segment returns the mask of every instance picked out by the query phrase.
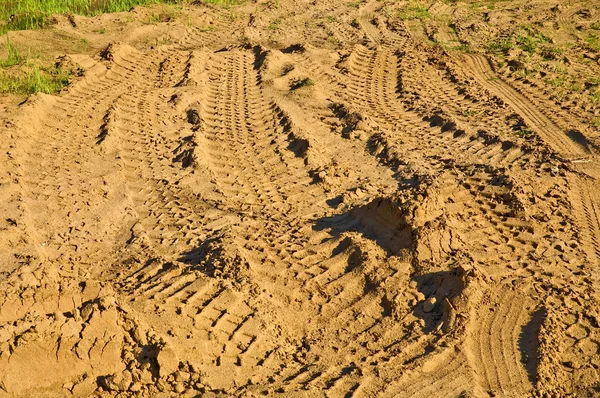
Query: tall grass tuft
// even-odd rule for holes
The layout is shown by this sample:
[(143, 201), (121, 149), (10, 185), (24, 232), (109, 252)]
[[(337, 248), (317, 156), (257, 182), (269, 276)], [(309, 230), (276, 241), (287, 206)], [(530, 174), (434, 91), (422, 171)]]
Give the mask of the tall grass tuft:
[(33, 94), (39, 92), (49, 94), (53, 94), (58, 92), (68, 85), (70, 76), (59, 69), (54, 68), (48, 69), (43, 69), (36, 66), (21, 72), (19, 75), (10, 75), (4, 72), (0, 71), (0, 94)]
[(9, 67), (20, 64), (22, 60), (20, 53), (17, 47), (13, 45), (11, 41), (7, 38), (6, 46), (7, 54), (8, 54), (6, 59), (0, 61), (0, 67), (4, 68)]
[(155, 3), (176, 3), (186, 0), (0, 0), (0, 35), (10, 30), (18, 30), (42, 28), (51, 24), (51, 15), (70, 13), (91, 16), (109, 12), (114, 12), (127, 11), (136, 6)]

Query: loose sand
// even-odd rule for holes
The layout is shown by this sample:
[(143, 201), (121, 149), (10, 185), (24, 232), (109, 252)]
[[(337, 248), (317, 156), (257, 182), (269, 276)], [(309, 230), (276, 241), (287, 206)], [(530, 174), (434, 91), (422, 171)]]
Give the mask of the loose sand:
[[(45, 31), (9, 33), (16, 45), (45, 49), (80, 76), (59, 96), (35, 94), (19, 105), (3, 99), (0, 116), (0, 396), (114, 396), (457, 397), (592, 396), (599, 393), (600, 170), (598, 163), (600, 131), (592, 125), (600, 107), (587, 96), (600, 72), (598, 53), (586, 47), (586, 36), (600, 19), (596, 2), (500, 1), (493, 8), (465, 3), (431, 2), (427, 18), (406, 18), (417, 11), (405, 2), (279, 1), (224, 8), (200, 4), (177, 10), (159, 7), (91, 18), (57, 18), (57, 25)], [(521, 49), (510, 49), (504, 62), (487, 52), (489, 41), (526, 24), (543, 31), (551, 43), (566, 48), (557, 56), (523, 58)], [(546, 81), (565, 75), (591, 84), (561, 96)], [(547, 69), (556, 62), (556, 77)]]

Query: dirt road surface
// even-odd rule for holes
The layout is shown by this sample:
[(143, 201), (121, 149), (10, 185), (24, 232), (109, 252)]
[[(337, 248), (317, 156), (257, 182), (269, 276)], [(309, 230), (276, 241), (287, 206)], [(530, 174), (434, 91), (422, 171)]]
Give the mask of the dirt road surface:
[[(42, 43), (49, 37), (88, 38), (89, 51), (71, 51), (59, 61), (82, 75), (59, 95), (35, 94), (19, 105), (3, 107), (0, 138), (0, 396), (112, 396), (459, 397), (592, 396), (599, 393), (600, 339), (600, 203), (599, 132), (585, 120), (599, 108), (580, 101), (566, 107), (551, 99), (538, 76), (519, 77), (486, 53), (480, 39), (512, 18), (566, 26), (591, 23), (600, 13), (590, 2), (573, 2), (556, 8), (550, 3), (504, 2), (482, 22), (470, 21), (468, 4), (429, 3), (429, 19), (401, 17), (406, 2), (295, 2), (285, 0), (227, 8), (200, 4), (183, 8), (175, 17), (148, 24), (149, 9), (59, 22), (48, 31), (9, 33), (14, 43)], [(569, 70), (600, 74), (600, 64), (573, 60)], [(447, 45), (471, 40), (474, 51), (450, 50)]]

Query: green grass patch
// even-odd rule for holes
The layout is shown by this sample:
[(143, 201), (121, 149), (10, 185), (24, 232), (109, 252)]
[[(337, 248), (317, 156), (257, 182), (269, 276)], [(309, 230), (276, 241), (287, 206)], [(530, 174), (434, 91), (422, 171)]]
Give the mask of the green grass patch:
[[(203, 0), (203, 3), (210, 4), (218, 5), (222, 6), (226, 6), (226, 7), (240, 4), (243, 1), (233, 0)], [(276, 1), (277, 6), (279, 5), (279, 1)], [(174, 2), (175, 1), (171, 0), (170, 2)], [(165, 2), (164, 0), (161, 2)]]
[(508, 55), (508, 52), (515, 47), (515, 45), (510, 37), (504, 37), (502, 38), (498, 38), (489, 42), (486, 47), (490, 52), (504, 55)]
[(356, 0), (358, 1), (354, 1), (347, 3), (346, 2), (346, 6), (350, 8), (359, 8), (361, 4), (362, 4), (366, 1), (364, 0)]
[(154, 0), (0, 0), (0, 20), (4, 22), (0, 28), (0, 32), (3, 33), (9, 30), (18, 30), (44, 28), (52, 23), (51, 18), (51, 14), (61, 14), (72, 13), (84, 15), (95, 15), (107, 12), (113, 12), (126, 11), (137, 5), (152, 3), (157, 2)]
[(6, 45), (7, 55), (7, 59), (0, 60), (0, 67), (4, 68), (9, 67), (20, 64), (22, 60), (20, 53), (17, 47), (12, 44), (10, 40), (7, 39)]
[(553, 86), (554, 87), (559, 87), (564, 86), (565, 82), (565, 79), (561, 77), (553, 77), (555, 78), (551, 78), (545, 79), (545, 82), (549, 85)]
[(33, 94), (39, 92), (50, 94), (57, 93), (69, 84), (70, 76), (59, 69), (53, 68), (43, 69), (35, 66), (22, 71), (17, 75), (10, 75), (5, 72), (0, 71), (0, 94)]
[(399, 15), (398, 15), (401, 19), (406, 20), (425, 19), (429, 17), (428, 6), (420, 1), (416, 1), (412, 0), (414, 1), (410, 1), (408, 5), (399, 11)]
[(281, 19), (277, 19), (275, 20), (270, 22), (269, 26), (268, 24), (268, 29), (273, 30), (278, 30), (280, 29)]
[(595, 117), (592, 121), (591, 123), (592, 125), (593, 126), (599, 129), (600, 129), (600, 117)]
[(457, 43), (459, 44), (451, 45), (447, 46), (447, 49), (461, 52), (465, 52), (468, 53), (473, 52), (473, 49), (467, 44), (461, 43)]
[[(472, 9), (478, 10), (484, 8), (488, 10), (494, 10), (496, 7), (495, 3), (503, 1), (501, 0), (489, 0), (487, 1), (477, 1), (470, 3), (469, 7)], [(454, 3), (449, 3), (452, 4)]]
[(549, 43), (550, 39), (541, 32), (537, 32), (529, 26), (522, 26), (516, 39), (516, 44), (524, 51), (531, 55), (535, 53), (540, 44), (545, 43)]
[(160, 15), (156, 14), (157, 13), (152, 13), (149, 17), (147, 22), (150, 24), (156, 24), (162, 21)]
[(339, 40), (336, 37), (332, 36), (328, 36), (327, 41), (329, 43), (334, 44), (332, 45), (337, 45), (339, 44)]
[(587, 36), (585, 40), (585, 41), (590, 49), (594, 51), (599, 52), (600, 50), (600, 38), (596, 35), (590, 34), (592, 35)]
[(517, 43), (524, 51), (530, 53), (528, 54), (533, 54), (535, 51), (537, 47), (537, 42), (532, 38), (528, 36), (522, 35), (520, 34), (517, 39)]
[[(537, 52), (540, 47), (546, 43), (550, 43), (550, 39), (542, 33), (537, 31), (529, 26), (521, 26), (517, 34), (506, 37), (500, 37), (488, 42), (486, 47), (490, 52), (498, 54), (507, 55), (514, 48), (519, 48), (530, 55), (532, 55)], [(561, 50), (552, 48), (547, 45), (545, 45), (544, 49), (546, 56), (553, 57), (557, 57)]]
[(564, 56), (565, 51), (561, 48), (556, 47), (552, 47), (548, 45), (545, 45), (542, 49), (541, 53), (542, 57), (545, 61), (559, 60), (560, 59)]
[(585, 88), (583, 84), (577, 83), (573, 83), (569, 85), (569, 91), (573, 93), (579, 93), (583, 92)]
[(296, 80), (292, 82), (291, 87), (293, 90), (298, 89), (303, 87), (314, 86), (316, 83), (316, 81), (309, 78), (304, 78), (302, 79)]
[[(76, 14), (90, 16), (106, 13), (127, 11), (136, 6), (163, 3), (171, 4), (191, 2), (193, 0), (0, 0), (0, 34), (13, 30), (37, 29), (47, 27), (53, 23), (52, 14)], [(241, 3), (237, 0), (204, 0), (205, 3), (228, 6)]]
[(586, 80), (588, 85), (592, 86), (596, 86), (600, 85), (600, 76), (589, 76)]

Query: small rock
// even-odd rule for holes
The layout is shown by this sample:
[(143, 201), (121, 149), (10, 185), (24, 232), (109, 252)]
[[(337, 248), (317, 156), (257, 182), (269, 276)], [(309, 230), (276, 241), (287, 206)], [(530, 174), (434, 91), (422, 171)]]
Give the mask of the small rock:
[[(197, 382), (194, 386), (195, 389), (202, 393), (204, 392), (206, 388), (205, 385), (199, 382)], [(257, 384), (256, 382), (252, 381), (251, 382), (251, 384)], [(254, 379), (250, 379), (252, 380)]]
[(132, 382), (132, 376), (130, 372), (126, 371), (120, 373), (116, 373), (105, 378), (104, 381), (104, 385), (108, 390), (117, 391), (127, 391)]
[(115, 306), (116, 302), (115, 298), (112, 296), (104, 296), (99, 299), (99, 304), (101, 309), (104, 310), (108, 309), (114, 306)]
[(135, 341), (142, 345), (147, 345), (147, 339), (145, 334), (143, 331), (139, 326), (135, 326), (133, 332), (133, 337)]
[(57, 323), (62, 324), (66, 322), (66, 318), (63, 313), (59, 311), (56, 311), (53, 313), (54, 319)]
[(157, 360), (159, 367), (159, 373), (160, 377), (165, 377), (177, 371), (179, 367), (179, 361), (176, 354), (172, 349), (166, 347), (161, 349), (157, 356)]
[(469, 275), (473, 273), (474, 269), (474, 268), (471, 264), (461, 263), (458, 267), (460, 271), (463, 275)]
[(422, 301), (425, 300), (425, 295), (421, 292), (417, 292), (415, 293), (415, 297), (416, 297), (418, 301)]
[(93, 280), (89, 280), (84, 282), (84, 288), (82, 293), (83, 295), (83, 301), (92, 301), (96, 299), (101, 289), (101, 286), (99, 282)]
[(425, 313), (429, 313), (432, 312), (435, 307), (437, 302), (436, 298), (432, 296), (425, 301), (423, 305), (423, 310)]
[(358, 197), (361, 198), (359, 197), (364, 197), (367, 193), (367, 192), (360, 188), (356, 188), (355, 192)]
[(151, 384), (152, 382), (153, 377), (151, 372), (148, 370), (143, 370), (140, 375), (140, 382), (142, 382), (144, 384)]
[(71, 391), (72, 395), (75, 397), (87, 397), (92, 396), (93, 392), (97, 389), (96, 379), (92, 377), (87, 377), (83, 380), (82, 380), (76, 384)]
[(569, 368), (574, 369), (580, 369), (582, 364), (576, 361), (566, 361), (562, 364)]
[(176, 381), (179, 382), (181, 382), (189, 380), (190, 375), (187, 372), (177, 371), (174, 376)]
[(29, 272), (23, 272), (23, 273), (19, 275), (20, 279), (20, 281), (19, 286), (23, 288), (32, 287), (36, 287), (40, 285), (40, 283), (35, 277), (33, 273)]
[(566, 334), (571, 337), (577, 340), (581, 340), (588, 336), (588, 332), (585, 327), (577, 323), (573, 325), (572, 325), (566, 330)]
[(183, 393), (181, 392), (185, 391), (185, 384), (182, 382), (180, 382), (176, 384), (174, 389), (176, 393)]
[(89, 303), (88, 303), (84, 305), (80, 312), (81, 313), (81, 317), (84, 322), (87, 322), (90, 318), (94, 311), (94, 307), (93, 304)]
[(364, 120), (361, 120), (357, 122), (355, 126), (355, 129), (360, 130), (368, 131), (370, 128), (369, 124)]
[(12, 341), (14, 337), (12, 331), (6, 328), (0, 328), (0, 342), (5, 342)]
[(156, 388), (161, 392), (165, 392), (168, 388), (169, 387), (166, 382), (160, 379), (156, 382)]
[(130, 386), (130, 391), (134, 392), (141, 391), (142, 387), (142, 383), (138, 382), (135, 383)]

